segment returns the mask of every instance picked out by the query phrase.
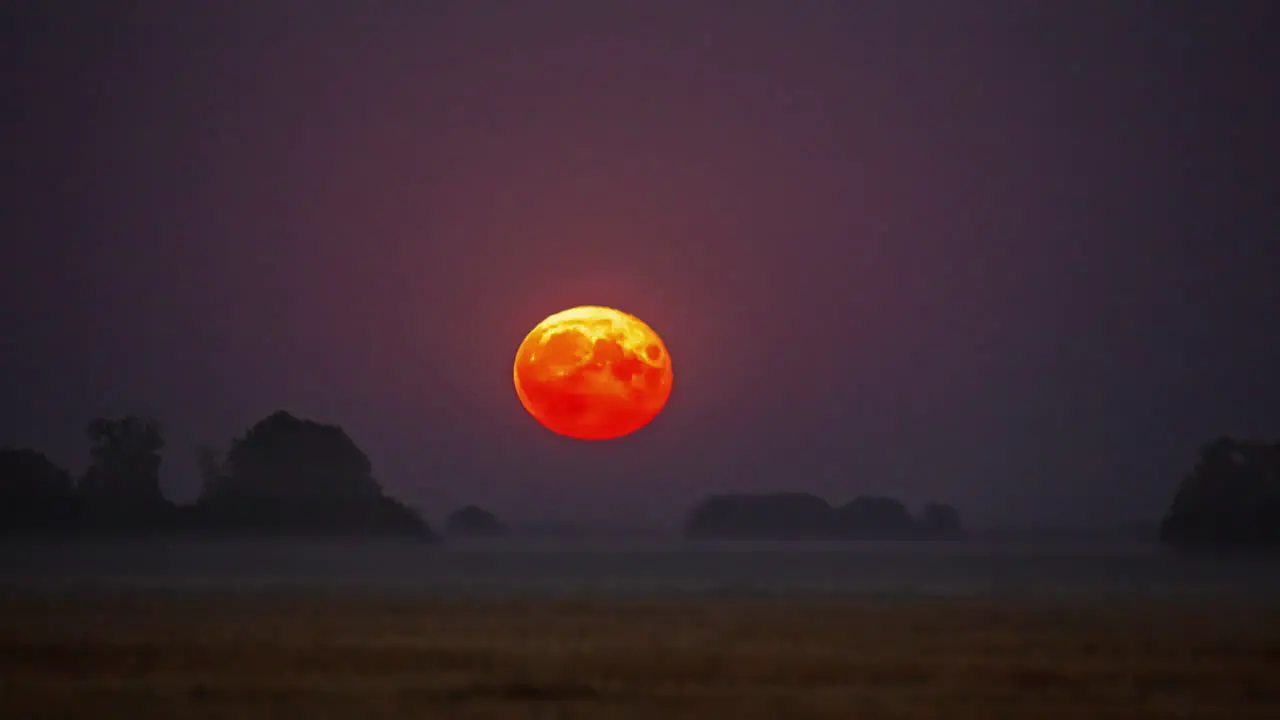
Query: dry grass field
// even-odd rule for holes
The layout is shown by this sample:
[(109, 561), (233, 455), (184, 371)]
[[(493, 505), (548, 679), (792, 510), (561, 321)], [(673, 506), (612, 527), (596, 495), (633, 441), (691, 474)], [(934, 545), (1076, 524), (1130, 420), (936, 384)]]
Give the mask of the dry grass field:
[(755, 601), (490, 600), (470, 602), (382, 596), (167, 592), (58, 594), (0, 591), (0, 717), (7, 718), (358, 718), (723, 718), (730, 720), (757, 718), (1090, 718), (1280, 718), (1280, 615), (1260, 609), (997, 605), (989, 602), (926, 600), (897, 605), (867, 600)]

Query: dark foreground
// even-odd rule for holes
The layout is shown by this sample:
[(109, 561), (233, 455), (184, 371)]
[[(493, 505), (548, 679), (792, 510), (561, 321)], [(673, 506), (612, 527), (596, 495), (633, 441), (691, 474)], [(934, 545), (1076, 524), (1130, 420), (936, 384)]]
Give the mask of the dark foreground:
[(993, 601), (918, 600), (900, 604), (867, 600), (486, 600), (471, 602), (352, 593), (135, 591), (44, 594), (0, 589), (0, 717), (135, 718), (657, 718), (1069, 718), (1280, 718), (1280, 617), (1261, 608), (998, 604)]

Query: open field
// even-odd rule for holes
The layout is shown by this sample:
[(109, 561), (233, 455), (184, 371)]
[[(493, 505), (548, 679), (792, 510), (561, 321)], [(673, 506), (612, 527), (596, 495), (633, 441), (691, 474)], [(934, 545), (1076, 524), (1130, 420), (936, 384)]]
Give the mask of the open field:
[(1091, 605), (1016, 605), (964, 600), (918, 600), (898, 605), (867, 600), (474, 600), (356, 594), (142, 591), (125, 593), (47, 594), (4, 589), (0, 594), (0, 717), (137, 718), (590, 718), (1170, 718), (1280, 718), (1280, 615), (1260, 608), (1122, 607)]

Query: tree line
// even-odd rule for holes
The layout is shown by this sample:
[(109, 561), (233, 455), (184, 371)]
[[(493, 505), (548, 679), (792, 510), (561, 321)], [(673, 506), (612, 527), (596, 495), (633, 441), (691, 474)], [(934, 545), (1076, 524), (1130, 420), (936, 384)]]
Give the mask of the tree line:
[[(255, 423), (223, 451), (207, 445), (195, 451), (202, 482), (197, 501), (181, 506), (165, 497), (159, 480), (166, 442), (158, 421), (133, 416), (94, 419), (85, 429), (90, 443), (89, 464), (77, 479), (37, 450), (0, 448), (0, 534), (130, 533), (373, 535), (435, 536), (419, 513), (385, 493), (374, 476), (370, 460), (341, 427), (304, 420), (281, 410)], [(1175, 494), (1160, 527), (1160, 540), (1177, 548), (1280, 545), (1280, 442), (1247, 441), (1224, 437), (1205, 444)], [(956, 538), (961, 534), (959, 514), (952, 506), (932, 502), (916, 517), (893, 498), (860, 497), (838, 508), (815, 496), (799, 492), (759, 495), (716, 495), (701, 500), (689, 513), (683, 530), (689, 538)], [(465, 508), (448, 522), (460, 534), (501, 534), (501, 524), (479, 508)]]
[(196, 450), (202, 479), (199, 497), (193, 504), (179, 505), (166, 498), (159, 482), (165, 442), (159, 422), (133, 416), (94, 419), (86, 428), (90, 444), (90, 463), (78, 480), (36, 450), (16, 448), (0, 449), (0, 533), (238, 534), (401, 535), (430, 538), (431, 531), (418, 513), (385, 493), (374, 477), (369, 458), (340, 427), (301, 419), (281, 410), (263, 419), (233, 441), (224, 453), (210, 446)]
[(724, 494), (710, 496), (696, 505), (687, 518), (683, 533), (691, 539), (724, 539), (819, 540), (840, 539), (897, 540), (920, 539), (948, 540), (961, 538), (962, 533), (960, 515), (955, 507), (942, 503), (926, 503), (917, 518), (901, 501), (890, 497), (861, 496), (843, 505), (833, 506), (821, 497), (806, 493), (768, 493), (764, 494)]

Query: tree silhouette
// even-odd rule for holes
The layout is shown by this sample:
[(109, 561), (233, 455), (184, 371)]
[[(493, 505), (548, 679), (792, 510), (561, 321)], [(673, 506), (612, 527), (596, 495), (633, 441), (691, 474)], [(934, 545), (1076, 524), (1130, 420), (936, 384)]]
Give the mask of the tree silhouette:
[(431, 530), (415, 511), (385, 494), (373, 475), (369, 458), (340, 427), (301, 419), (280, 411), (255, 424), (233, 442), (225, 455), (213, 446), (199, 446), (193, 451), (203, 484), (196, 504), (178, 507), (165, 498), (158, 479), (165, 443), (160, 424), (152, 419), (130, 416), (94, 419), (86, 426), (92, 460), (77, 483), (38, 451), (0, 448), (0, 533), (58, 530), (115, 534), (200, 533), (395, 535), (432, 538)]
[(159, 472), (164, 441), (159, 423), (150, 419), (128, 416), (118, 419), (99, 418), (92, 421), (86, 430), (91, 442), (91, 463), (79, 483), (80, 492), (92, 505), (137, 509), (153, 508), (167, 504), (159, 484)]
[(898, 500), (885, 497), (862, 496), (837, 509), (837, 523), (841, 533), (855, 537), (861, 536), (881, 538), (900, 537), (910, 535), (914, 529), (914, 522), (906, 506)]
[(200, 499), (207, 499), (216, 495), (222, 488), (222, 484), (225, 479), (225, 465), (221, 451), (212, 446), (202, 445), (195, 448), (194, 457), (198, 467), (201, 479)]
[(942, 503), (925, 503), (919, 523), (920, 529), (923, 535), (931, 537), (956, 537), (962, 534), (962, 526), (958, 510), (953, 506)]
[(1177, 546), (1249, 545), (1280, 545), (1280, 443), (1241, 441), (1223, 436), (1203, 446), (1192, 470), (1181, 483), (1161, 527), (1161, 537), (1164, 542)]
[(825, 499), (806, 493), (772, 493), (759, 495), (743, 494), (724, 494), (711, 496), (698, 503), (689, 514), (684, 529), (686, 536), (693, 538), (753, 538), (768, 539), (815, 538), (828, 537), (833, 531), (834, 511)]
[(48, 531), (66, 529), (74, 522), (76, 509), (74, 490), (70, 473), (56, 465), (41, 453), (30, 449), (0, 448), (0, 534), (8, 532)]
[(205, 482), (201, 498), (196, 513), (207, 529), (264, 533), (347, 534), (430, 534), (424, 522), (410, 509), (385, 495), (372, 474), (372, 466), (367, 456), (340, 427), (299, 419), (284, 411), (274, 413), (247, 430), (244, 436), (233, 441), (223, 463), (211, 448), (198, 449), (197, 455)]
[(481, 537), (493, 537), (505, 534), (506, 528), (493, 513), (482, 508), (473, 505), (461, 508), (450, 514), (446, 521), (446, 533), (450, 535)]
[(244, 437), (234, 441), (227, 455), (226, 475), (221, 484), (222, 490), (244, 496), (352, 498), (381, 496), (381, 490), (372, 476), (372, 467), (369, 459), (340, 427), (299, 419), (282, 410), (270, 416), (249, 429)]

